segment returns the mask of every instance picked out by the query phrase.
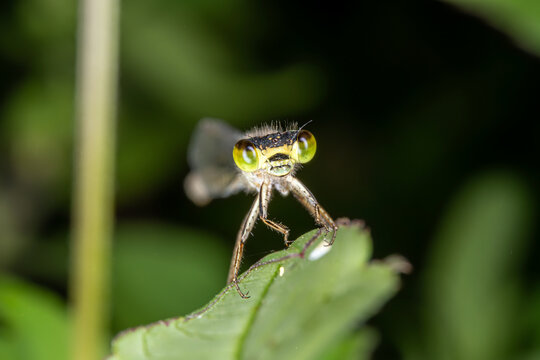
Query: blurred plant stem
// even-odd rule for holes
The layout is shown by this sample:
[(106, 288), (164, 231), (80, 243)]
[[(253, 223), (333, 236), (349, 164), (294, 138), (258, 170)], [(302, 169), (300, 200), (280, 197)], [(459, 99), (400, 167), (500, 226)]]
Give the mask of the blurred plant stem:
[(105, 348), (109, 315), (108, 307), (110, 256), (110, 244), (113, 214), (113, 188), (117, 69), (117, 49), (119, 5), (116, 0), (81, 0), (79, 6), (77, 96), (77, 138), (75, 158), (75, 174), (72, 239), (72, 275), (70, 289), (73, 302), (73, 315), (74, 323), (72, 345), (72, 358), (79, 360), (94, 360), (102, 358), (105, 353)]

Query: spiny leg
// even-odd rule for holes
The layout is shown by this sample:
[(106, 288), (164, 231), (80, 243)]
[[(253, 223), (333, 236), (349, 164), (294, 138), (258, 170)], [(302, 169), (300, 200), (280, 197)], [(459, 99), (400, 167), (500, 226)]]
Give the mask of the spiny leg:
[(268, 226), (283, 234), (287, 245), (289, 232), (288, 228), (271, 220), (267, 219), (267, 212), (272, 190), (271, 185), (267, 183), (263, 183), (260, 189), (259, 193), (243, 221), (240, 229), (238, 233), (232, 258), (228, 276), (228, 283), (233, 282), (237, 290), (241, 297), (245, 298), (249, 297), (241, 291), (237, 282), (237, 278), (241, 263), (245, 241), (246, 241), (250, 234), (258, 217)]
[(287, 247), (290, 243), (288, 239), (289, 231), (289, 229), (284, 225), (260, 216), (260, 219), (269, 227), (283, 234), (284, 238), (284, 242)]
[(328, 242), (328, 246), (332, 245), (335, 239), (337, 233), (338, 227), (331, 217), (319, 204), (314, 196), (304, 184), (294, 177), (289, 177), (287, 183), (290, 190), (298, 201), (307, 209), (314, 218), (317, 224), (321, 225), (325, 229), (327, 233), (332, 231), (333, 232), (331, 240)]
[(271, 198), (272, 192), (272, 186), (266, 182), (262, 184), (259, 194), (260, 201), (259, 202), (259, 216), (262, 221), (269, 227), (281, 233), (284, 237), (284, 242), (286, 246), (289, 246), (288, 236), (289, 234), (289, 229), (284, 225), (276, 222), (272, 220), (268, 219), (268, 206)]
[(323, 223), (320, 219), (322, 218), (320, 214), (322, 213), (327, 218), (333, 221), (330, 225), (331, 226), (326, 225), (322, 225), (325, 227), (326, 232), (325, 237), (325, 242), (326, 240), (326, 235), (330, 232), (332, 232), (332, 236), (330, 240), (330, 241), (327, 242), (326, 246), (331, 246), (334, 242), (337, 235), (338, 228), (338, 224), (332, 220), (332, 219), (328, 213), (318, 204), (316, 205), (317, 213), (319, 216), (316, 221), (321, 224), (322, 223)]
[(229, 271), (227, 283), (234, 282), (238, 292), (243, 299), (249, 297), (241, 291), (237, 283), (237, 276), (241, 263), (245, 241), (246, 241), (253, 228), (259, 214), (259, 196), (257, 196), (248, 213), (245, 217), (243, 221), (237, 236)]

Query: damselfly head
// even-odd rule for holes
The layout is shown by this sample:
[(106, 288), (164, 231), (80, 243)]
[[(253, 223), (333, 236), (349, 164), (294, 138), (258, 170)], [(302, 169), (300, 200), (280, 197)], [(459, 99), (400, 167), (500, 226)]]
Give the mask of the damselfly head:
[(233, 157), (236, 164), (242, 171), (246, 172), (263, 171), (271, 175), (280, 177), (289, 174), (294, 168), (296, 164), (303, 164), (308, 162), (314, 157), (316, 150), (316, 141), (314, 136), (307, 130), (299, 129), (297, 130), (277, 131), (266, 134), (260, 134), (238, 141), (233, 148)]

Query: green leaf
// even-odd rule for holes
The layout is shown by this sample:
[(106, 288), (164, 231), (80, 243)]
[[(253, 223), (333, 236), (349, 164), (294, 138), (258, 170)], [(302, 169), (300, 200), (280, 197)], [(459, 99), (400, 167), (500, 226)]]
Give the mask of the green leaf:
[(341, 227), (338, 232), (334, 245), (325, 247), (324, 236), (316, 237), (315, 231), (303, 235), (288, 249), (267, 256), (253, 266), (240, 277), (240, 286), (243, 291), (249, 291), (250, 298), (242, 299), (232, 285), (228, 286), (202, 309), (185, 317), (173, 319), (126, 331), (118, 336), (113, 343), (113, 360), (131, 359), (310, 359), (323, 355), (354, 327), (375, 313), (398, 289), (399, 278), (392, 266), (382, 263), (368, 262), (371, 252), (371, 243), (368, 231), (355, 227)]
[(64, 307), (60, 299), (50, 293), (11, 277), (0, 275), (0, 322), (3, 326), (0, 332), (0, 359), (27, 360), (62, 360), (68, 358), (68, 318)]
[(444, 0), (481, 17), (490, 23), (495, 27), (511, 36), (522, 47), (540, 56), (540, 2), (537, 0)]
[(365, 328), (359, 332), (345, 338), (338, 342), (335, 346), (328, 349), (322, 356), (317, 359), (321, 360), (353, 360), (370, 359), (372, 351), (373, 351), (377, 342), (377, 334), (373, 329)]

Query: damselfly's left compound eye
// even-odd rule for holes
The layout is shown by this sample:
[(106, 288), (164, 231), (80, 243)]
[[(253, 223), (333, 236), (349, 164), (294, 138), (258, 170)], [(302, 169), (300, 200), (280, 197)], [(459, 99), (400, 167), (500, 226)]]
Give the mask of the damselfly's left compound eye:
[(314, 156), (316, 151), (316, 147), (317, 147), (315, 138), (312, 133), (306, 130), (301, 130), (297, 136), (297, 140), (295, 144), (297, 160), (301, 163), (306, 163), (310, 161)]
[(258, 169), (259, 164), (259, 160), (257, 152), (254, 145), (250, 141), (246, 140), (239, 140), (235, 145), (233, 151), (233, 157), (236, 164), (241, 170), (248, 172), (252, 172)]

